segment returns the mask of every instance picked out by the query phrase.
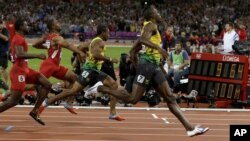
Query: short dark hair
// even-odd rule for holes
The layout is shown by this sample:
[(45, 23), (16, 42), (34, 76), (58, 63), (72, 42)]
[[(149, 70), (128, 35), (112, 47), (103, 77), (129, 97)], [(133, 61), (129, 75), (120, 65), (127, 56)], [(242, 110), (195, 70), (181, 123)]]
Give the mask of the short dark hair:
[(226, 23), (233, 28), (234, 28), (234, 23), (230, 22)]
[(47, 23), (47, 27), (49, 31), (51, 31), (54, 23), (54, 18), (52, 18), (48, 20)]
[(97, 36), (101, 34), (102, 34), (102, 33), (107, 31), (107, 26), (103, 24), (101, 24), (97, 26)]
[(18, 19), (15, 21), (14, 28), (15, 26), (15, 30), (19, 31), (20, 30), (23, 25), (24, 27), (24, 24), (25, 20), (23, 19)]
[(152, 17), (153, 19), (153, 8), (154, 8), (156, 7), (152, 5), (150, 6), (145, 7), (143, 14), (144, 19), (147, 21), (149, 21)]

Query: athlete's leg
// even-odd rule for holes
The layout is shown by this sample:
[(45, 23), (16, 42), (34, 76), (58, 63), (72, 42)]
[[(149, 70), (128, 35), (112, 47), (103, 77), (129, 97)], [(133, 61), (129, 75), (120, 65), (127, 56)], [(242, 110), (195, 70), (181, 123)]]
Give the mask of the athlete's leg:
[[(115, 97), (124, 101), (125, 102), (135, 104), (140, 100), (144, 93), (146, 89), (148, 84), (149, 84), (150, 79), (152, 76), (153, 72), (151, 71), (153, 68), (153, 67), (148, 65), (144, 63), (142, 63), (138, 65), (137, 69), (137, 73), (133, 83), (132, 92), (131, 94), (126, 90), (124, 88), (120, 88), (117, 90), (108, 88), (107, 86), (100, 86), (98, 87), (98, 91), (106, 93), (111, 95)], [(149, 69), (145, 69), (146, 66)]]
[[(66, 68), (63, 66), (59, 66), (58, 68), (57, 66), (57, 71), (56, 69), (52, 76), (58, 79), (66, 81), (65, 84), (65, 88), (68, 89), (72, 88), (72, 87), (74, 83), (77, 79), (77, 75), (72, 71), (67, 68)], [(66, 109), (68, 109), (71, 113), (76, 114), (77, 114), (72, 107), (73, 105), (73, 101), (74, 103), (75, 97), (73, 96), (69, 97), (67, 97), (65, 105), (64, 105)]]
[[(67, 89), (73, 88), (72, 87), (74, 83), (77, 79), (77, 75), (72, 71), (70, 70), (69, 69), (65, 75), (65, 80), (68, 81), (64, 84), (66, 84), (65, 87)], [(72, 107), (75, 100), (75, 96), (71, 96), (67, 98), (66, 102), (67, 106)]]
[(37, 80), (39, 85), (41, 85), (41, 88), (37, 96), (37, 99), (34, 107), (32, 111), (33, 112), (37, 113), (39, 108), (40, 107), (42, 103), (45, 99), (50, 91), (52, 85), (44, 75), (40, 74), (39, 73)]
[(73, 96), (82, 91), (82, 89), (86, 86), (84, 86), (77, 81), (76, 81), (71, 89), (66, 89), (62, 92), (59, 94), (53, 97), (48, 99), (47, 104), (49, 105), (54, 103), (59, 100), (66, 98), (70, 96)]
[(139, 85), (135, 83), (133, 85), (132, 92), (131, 94), (126, 90), (123, 88), (119, 88), (116, 90), (110, 89), (109, 87), (105, 86), (100, 86), (98, 87), (98, 91), (101, 92), (109, 94), (119, 99), (124, 101), (125, 102), (135, 104), (139, 101), (145, 92), (146, 88), (143, 86)]
[(152, 80), (155, 90), (164, 98), (167, 103), (168, 106), (170, 111), (171, 111), (182, 124), (185, 128), (188, 136), (193, 136), (205, 133), (207, 130), (208, 132), (208, 128), (201, 128), (197, 126), (193, 126), (186, 117), (181, 110), (179, 106), (176, 101), (176, 98), (171, 91), (162, 71), (160, 71), (156, 69), (155, 72), (155, 74)]
[(191, 125), (191, 124), (186, 117), (185, 117), (176, 101), (176, 97), (172, 94), (168, 85), (167, 81), (165, 81), (161, 83), (154, 87), (157, 92), (165, 99), (168, 106), (170, 110), (178, 119), (183, 125), (187, 131), (195, 129), (193, 128), (195, 127)]
[[(109, 87), (110, 89), (117, 90), (118, 86), (116, 82), (109, 76), (107, 76), (103, 81), (103, 85)], [(115, 115), (116, 115), (116, 108), (115, 110), (116, 103), (117, 101), (115, 97), (111, 96), (110, 97), (110, 114)]]
[(17, 105), (22, 95), (22, 92), (20, 91), (11, 91), (11, 95), (7, 100), (0, 104), (0, 113), (3, 112), (8, 109), (15, 106), (16, 105)]

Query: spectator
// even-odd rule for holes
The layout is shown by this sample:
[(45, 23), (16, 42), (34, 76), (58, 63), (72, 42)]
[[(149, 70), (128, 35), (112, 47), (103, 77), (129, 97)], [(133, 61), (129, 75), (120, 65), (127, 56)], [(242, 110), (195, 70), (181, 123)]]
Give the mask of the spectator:
[(239, 27), (239, 30), (237, 32), (239, 36), (239, 40), (242, 41), (247, 41), (247, 34), (246, 27), (245, 26), (241, 24)]
[(181, 78), (189, 73), (189, 66), (188, 68), (189, 62), (189, 57), (187, 52), (183, 49), (182, 48), (181, 44), (178, 40), (175, 45), (175, 50), (173, 51), (171, 51), (169, 60), (168, 64), (169, 68), (167, 76), (167, 79), (170, 86), (170, 88), (175, 89), (173, 90), (178, 89), (178, 88), (180, 84), (180, 80)]
[(175, 47), (175, 40), (176, 40), (174, 36), (174, 35), (173, 31), (174, 33), (174, 28), (171, 26), (167, 28), (166, 32), (164, 32), (163, 39), (163, 41), (162, 48), (169, 52), (169, 51)]
[[(9, 35), (8, 31), (5, 27), (3, 21), (0, 20), (0, 80), (2, 75), (3, 75), (4, 81), (0, 81), (0, 83), (5, 83), (4, 85), (6, 85), (8, 82), (8, 74), (7, 70), (8, 64), (8, 57), (7, 53), (8, 55), (9, 41)], [(2, 85), (4, 84), (0, 84)]]
[(232, 44), (233, 46), (234, 42), (239, 40), (239, 35), (235, 32), (234, 28), (234, 24), (233, 23), (229, 23), (225, 25), (225, 31), (223, 39), (223, 47), (224, 53), (232, 53), (233, 51)]

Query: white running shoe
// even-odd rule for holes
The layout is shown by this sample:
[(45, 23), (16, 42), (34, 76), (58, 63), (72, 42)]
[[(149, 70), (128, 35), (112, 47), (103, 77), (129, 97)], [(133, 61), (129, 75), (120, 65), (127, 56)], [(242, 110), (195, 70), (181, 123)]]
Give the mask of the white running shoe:
[(198, 126), (194, 126), (196, 127), (191, 131), (187, 131), (187, 135), (190, 137), (191, 137), (203, 134), (209, 130), (209, 128), (203, 128)]
[(98, 93), (97, 89), (99, 85), (100, 86), (104, 84), (100, 81), (98, 82), (93, 86), (85, 91), (84, 97), (88, 99), (92, 99), (96, 97), (97, 92)]
[(45, 98), (45, 99), (42, 104), (42, 106), (46, 107), (50, 106), (48, 104), (48, 98)]

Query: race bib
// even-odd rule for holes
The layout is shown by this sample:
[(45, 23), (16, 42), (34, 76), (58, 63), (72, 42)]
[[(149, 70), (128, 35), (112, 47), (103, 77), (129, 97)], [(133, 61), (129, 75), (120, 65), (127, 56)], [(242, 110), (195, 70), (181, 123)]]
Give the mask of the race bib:
[(25, 76), (23, 75), (19, 75), (18, 77), (18, 81), (21, 82), (25, 82)]
[(46, 40), (45, 45), (48, 49), (50, 48), (51, 44), (50, 40)]
[(142, 83), (144, 82), (145, 78), (145, 76), (139, 75), (138, 74), (137, 81), (137, 82)]
[(83, 71), (82, 76), (82, 77), (87, 78), (89, 76), (89, 72), (87, 71)]

